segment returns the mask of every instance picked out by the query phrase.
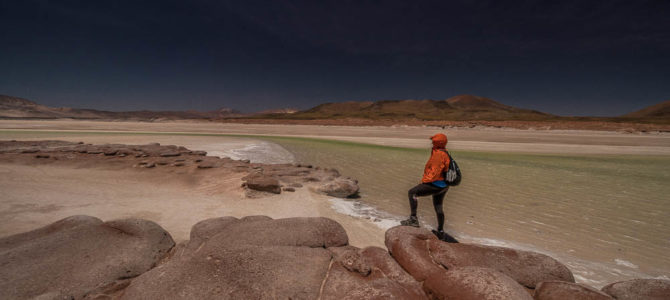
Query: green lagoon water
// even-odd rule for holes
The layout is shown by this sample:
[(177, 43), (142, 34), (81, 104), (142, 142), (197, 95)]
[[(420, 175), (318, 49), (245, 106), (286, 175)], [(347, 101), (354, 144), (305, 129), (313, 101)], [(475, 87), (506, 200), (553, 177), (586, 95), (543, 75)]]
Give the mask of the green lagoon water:
[[(550, 254), (569, 265), (579, 281), (598, 286), (614, 281), (636, 277), (670, 277), (670, 157), (659, 156), (565, 155), (546, 155), (491, 152), (450, 151), (460, 166), (464, 177), (462, 185), (450, 188), (445, 201), (446, 229), (461, 240), (529, 249)], [(343, 175), (358, 178), (361, 189), (361, 198), (350, 202), (351, 214), (358, 216), (367, 213), (376, 218), (396, 220), (407, 216), (410, 211), (406, 191), (420, 181), (424, 165), (430, 154), (430, 149), (412, 149), (313, 139), (264, 137), (279, 144), (294, 154), (298, 162), (337, 168)], [(419, 201), (419, 217), (425, 226), (435, 226), (435, 216), (429, 196)]]

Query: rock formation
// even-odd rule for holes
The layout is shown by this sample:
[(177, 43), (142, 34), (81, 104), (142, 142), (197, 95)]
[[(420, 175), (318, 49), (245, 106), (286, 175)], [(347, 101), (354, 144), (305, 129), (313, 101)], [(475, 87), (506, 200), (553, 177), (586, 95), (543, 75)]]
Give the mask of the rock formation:
[(35, 230), (0, 239), (0, 289), (3, 299), (26, 299), (30, 298), (49, 299), (80, 299), (99, 286), (114, 284), (118, 280), (135, 277), (153, 268), (168, 252), (174, 245), (171, 236), (158, 225), (150, 221), (138, 219), (127, 219), (104, 222), (96, 218), (87, 216), (73, 216)]
[[(73, 164), (78, 167), (88, 167), (92, 165), (106, 165), (112, 167), (131, 167), (154, 170), (179, 168), (187, 170), (198, 170), (202, 172), (212, 172), (216, 169), (220, 172), (231, 172), (248, 173), (243, 178), (245, 188), (258, 192), (280, 194), (283, 187), (290, 187), (289, 191), (305, 186), (315, 191), (335, 197), (355, 197), (360, 189), (356, 180), (341, 176), (337, 170), (316, 168), (309, 165), (275, 164), (267, 164), (251, 163), (247, 160), (234, 160), (226, 157), (206, 156), (207, 152), (190, 150), (182, 146), (153, 144), (139, 145), (109, 144), (97, 145), (59, 141), (0, 141), (0, 161), (6, 162), (32, 164)], [(251, 191), (248, 195), (255, 194)]]
[(224, 217), (208, 219), (193, 225), (188, 241), (175, 246), (169, 234), (153, 222), (136, 219), (128, 219), (105, 222), (93, 217), (73, 216), (35, 230), (0, 239), (0, 290), (4, 299), (306, 299), (536, 299), (667, 299), (670, 284), (668, 280), (642, 279), (613, 283), (601, 291), (575, 282), (565, 267), (551, 258), (537, 253), (469, 244), (450, 244), (437, 240), (433, 234), (424, 229), (398, 226), (386, 231), (386, 249), (375, 247), (359, 248), (348, 245), (348, 235), (340, 224), (326, 217), (273, 219), (265, 216), (250, 216), (242, 218)]

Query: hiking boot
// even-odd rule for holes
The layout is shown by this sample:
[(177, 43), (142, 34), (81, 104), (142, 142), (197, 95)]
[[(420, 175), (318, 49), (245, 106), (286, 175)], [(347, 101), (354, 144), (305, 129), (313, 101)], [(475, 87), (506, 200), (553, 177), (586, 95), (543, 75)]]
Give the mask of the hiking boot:
[(446, 233), (442, 230), (432, 230), (432, 233), (435, 235), (442, 241), (450, 243), (459, 243), (455, 238), (450, 235)]
[(402, 226), (409, 226), (416, 227), (420, 227), (418, 220), (419, 219), (415, 216), (410, 216), (409, 218), (400, 222)]

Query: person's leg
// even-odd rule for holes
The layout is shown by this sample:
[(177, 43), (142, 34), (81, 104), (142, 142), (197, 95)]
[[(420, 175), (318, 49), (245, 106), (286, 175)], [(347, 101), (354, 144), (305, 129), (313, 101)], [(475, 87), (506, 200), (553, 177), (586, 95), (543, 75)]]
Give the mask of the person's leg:
[(443, 231), (444, 222), (443, 201), (446, 194), (448, 190), (448, 187), (438, 193), (437, 193), (432, 196), (434, 208), (436, 213), (437, 219), (437, 225), (438, 223), (437, 229), (438, 233)]
[(410, 205), (411, 213), (410, 217), (407, 220), (401, 221), (401, 225), (419, 227), (418, 219), (417, 217), (418, 197), (423, 196), (431, 195), (441, 190), (441, 188), (436, 187), (431, 184), (422, 183), (414, 187), (408, 191), (408, 197)]
[(431, 184), (426, 183), (422, 183), (414, 187), (408, 191), (408, 195), (411, 211), (411, 216), (416, 216), (416, 211), (418, 204), (418, 197), (432, 195), (437, 192), (440, 192), (442, 189)]

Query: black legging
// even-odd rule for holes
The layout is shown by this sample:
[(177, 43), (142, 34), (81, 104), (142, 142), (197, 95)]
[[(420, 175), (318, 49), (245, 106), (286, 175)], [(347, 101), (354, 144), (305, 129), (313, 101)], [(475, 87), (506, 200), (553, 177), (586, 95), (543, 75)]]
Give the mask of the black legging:
[(433, 203), (435, 211), (437, 216), (438, 226), (438, 231), (442, 231), (444, 223), (444, 216), (442, 204), (449, 187), (441, 188), (433, 185), (429, 183), (423, 183), (414, 187), (408, 191), (408, 196), (411, 209), (411, 216), (416, 217), (416, 212), (418, 205), (418, 197), (432, 195)]

